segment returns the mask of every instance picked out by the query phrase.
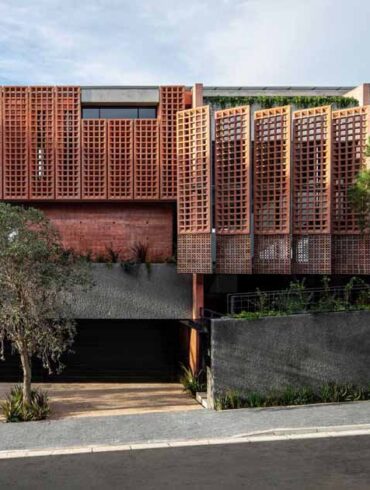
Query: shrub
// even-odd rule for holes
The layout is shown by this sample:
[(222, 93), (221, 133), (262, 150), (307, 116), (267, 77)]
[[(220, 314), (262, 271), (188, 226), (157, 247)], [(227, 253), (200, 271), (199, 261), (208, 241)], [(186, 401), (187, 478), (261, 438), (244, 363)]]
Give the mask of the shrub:
[(218, 396), (215, 401), (215, 409), (220, 410), (243, 408), (301, 405), (319, 403), (345, 402), (354, 401), (370, 400), (370, 390), (353, 384), (346, 384), (340, 385), (333, 382), (323, 385), (316, 391), (308, 387), (299, 388), (287, 387), (283, 390), (279, 392), (273, 391), (265, 395), (254, 392), (247, 392), (229, 391)]
[(184, 366), (182, 366), (183, 373), (179, 381), (184, 385), (184, 390), (195, 396), (197, 392), (205, 391), (206, 387), (204, 380), (203, 371), (195, 374), (191, 369)]
[(23, 391), (21, 386), (18, 385), (12, 388), (6, 400), (1, 405), (2, 410), (7, 422), (37, 421), (46, 419), (50, 413), (50, 409), (48, 401), (48, 396), (46, 393), (36, 390), (31, 390), (31, 400), (30, 404), (23, 403)]

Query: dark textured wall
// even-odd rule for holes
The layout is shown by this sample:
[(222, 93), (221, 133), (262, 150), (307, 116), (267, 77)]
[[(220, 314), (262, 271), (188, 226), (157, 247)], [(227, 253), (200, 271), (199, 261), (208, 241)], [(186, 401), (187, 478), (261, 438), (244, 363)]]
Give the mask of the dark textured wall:
[(128, 273), (120, 264), (92, 264), (94, 286), (89, 291), (73, 295), (71, 302), (74, 317), (80, 319), (190, 319), (192, 315), (192, 279), (190, 275), (177, 274), (176, 264), (152, 264), (149, 270), (145, 264), (133, 266)]
[(211, 349), (213, 394), (217, 394), (228, 390), (253, 391), (264, 392), (289, 386), (309, 386), (314, 387), (329, 381), (358, 383), (370, 385), (370, 312), (359, 311), (353, 312), (323, 313), (259, 319), (254, 321), (226, 319), (213, 320), (211, 328)]

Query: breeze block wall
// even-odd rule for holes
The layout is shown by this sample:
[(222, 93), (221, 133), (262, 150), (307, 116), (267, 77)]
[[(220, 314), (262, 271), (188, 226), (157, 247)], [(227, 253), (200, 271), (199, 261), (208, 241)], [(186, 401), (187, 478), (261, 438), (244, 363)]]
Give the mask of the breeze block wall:
[(249, 391), (265, 393), (290, 387), (307, 387), (316, 388), (328, 382), (359, 384), (365, 388), (369, 387), (370, 367), (370, 313), (365, 311), (293, 315), (284, 317), (269, 317), (253, 320), (221, 319), (211, 321), (211, 354), (212, 398), (230, 391), (244, 392)]
[(291, 234), (290, 211), (291, 204), (290, 181), (291, 159), (291, 106), (285, 106), (277, 108), (256, 111), (254, 115), (254, 260), (253, 268), (255, 273), (276, 274), (291, 274)]
[(178, 192), (177, 211), (178, 233), (178, 255), (177, 260), (178, 272), (187, 273), (212, 273), (211, 217), (211, 169), (210, 146), (210, 110), (209, 105), (177, 112), (177, 144), (178, 166)]
[(358, 216), (352, 210), (348, 196), (348, 191), (353, 184), (359, 171), (366, 166), (366, 159), (365, 152), (367, 140), (370, 134), (370, 105), (344, 110), (333, 111), (333, 153), (332, 164), (333, 168), (332, 199), (333, 216), (332, 220), (333, 232), (333, 272), (337, 274), (370, 274), (370, 238), (369, 231), (362, 232), (358, 225)]
[(216, 272), (230, 274), (250, 274), (252, 270), (250, 226), (251, 173), (250, 152), (250, 106), (215, 111), (215, 188), (216, 238), (217, 249), (216, 256)]
[(299, 274), (331, 274), (331, 268), (331, 119), (331, 106), (326, 106), (298, 111), (293, 113), (293, 183), (292, 187), (293, 201), (293, 272)]

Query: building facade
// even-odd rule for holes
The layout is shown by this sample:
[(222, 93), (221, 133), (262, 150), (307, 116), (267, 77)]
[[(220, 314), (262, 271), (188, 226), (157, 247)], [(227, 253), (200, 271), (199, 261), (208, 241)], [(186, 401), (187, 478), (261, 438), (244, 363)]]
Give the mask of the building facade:
[[(180, 313), (175, 319), (199, 318), (205, 301), (204, 276), (320, 274), (370, 274), (370, 236), (360, 230), (348, 198), (348, 191), (360, 169), (367, 165), (365, 150), (370, 131), (370, 97), (369, 83), (356, 87), (207, 87), (197, 84), (191, 88), (180, 85), (156, 87), (0, 87), (0, 201), (36, 206), (47, 215), (59, 230), (64, 246), (97, 261), (130, 262), (139, 252), (143, 261), (154, 263), (177, 262), (177, 273), (191, 275), (192, 299), (192, 314)], [(197, 331), (191, 329), (188, 340), (191, 364), (196, 367), (199, 350)]]

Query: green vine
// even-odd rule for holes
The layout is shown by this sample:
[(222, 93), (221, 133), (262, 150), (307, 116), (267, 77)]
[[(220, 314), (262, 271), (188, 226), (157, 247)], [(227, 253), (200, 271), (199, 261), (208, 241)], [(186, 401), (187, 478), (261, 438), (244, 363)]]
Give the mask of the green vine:
[(204, 103), (212, 106), (216, 108), (227, 108), (245, 105), (258, 105), (263, 109), (288, 105), (293, 105), (297, 108), (305, 108), (316, 107), (333, 104), (337, 109), (359, 106), (358, 102), (354, 97), (334, 96), (209, 96), (204, 98)]

